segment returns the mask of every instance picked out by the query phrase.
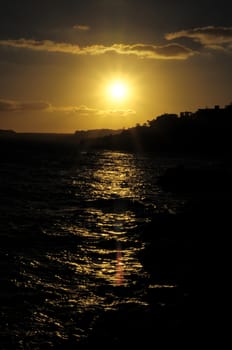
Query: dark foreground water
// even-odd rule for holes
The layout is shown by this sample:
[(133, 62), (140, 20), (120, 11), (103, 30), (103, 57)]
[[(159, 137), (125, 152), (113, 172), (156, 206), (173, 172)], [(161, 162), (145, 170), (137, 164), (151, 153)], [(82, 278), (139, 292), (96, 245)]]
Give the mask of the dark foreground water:
[(188, 329), (191, 293), (192, 288), (191, 283), (192, 245), (187, 229), (182, 230), (181, 235), (175, 230), (176, 223), (172, 221), (185, 205), (186, 197), (165, 192), (160, 186), (157, 181), (167, 167), (177, 164), (180, 160), (113, 152), (85, 152), (71, 156), (67, 154), (48, 158), (45, 153), (33, 153), (28, 150), (14, 156), (5, 157), (0, 170), (0, 187), (1, 191), (0, 208), (0, 269), (1, 273), (0, 300), (0, 349), (60, 349), (102, 345), (146, 344), (151, 342), (155, 345), (159, 337), (164, 341), (169, 337), (182, 337)]

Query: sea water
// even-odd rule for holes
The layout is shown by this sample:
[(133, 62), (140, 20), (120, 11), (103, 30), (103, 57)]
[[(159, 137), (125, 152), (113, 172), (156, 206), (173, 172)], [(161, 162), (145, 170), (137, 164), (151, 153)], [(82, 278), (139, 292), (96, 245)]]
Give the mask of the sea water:
[[(117, 331), (107, 330), (105, 325), (111, 322), (114, 329), (118, 314), (123, 315), (120, 320), (128, 317), (128, 322), (137, 322), (133, 329), (140, 331), (144, 327), (151, 327), (149, 314), (151, 307), (148, 295), (151, 289), (173, 290), (179, 287), (173, 281), (155, 282), (150, 280), (150, 275), (142, 263), (140, 257), (144, 249), (145, 243), (140, 236), (140, 232), (154, 215), (165, 211), (173, 214), (181, 208), (185, 199), (166, 192), (159, 186), (158, 179), (169, 166), (176, 164), (179, 160), (146, 155), (106, 151), (79, 152), (71, 157), (67, 153), (47, 158), (45, 153), (32, 154), (29, 150), (26, 156), (21, 155), (16, 159), (7, 159), (1, 164), (0, 175), (1, 198), (0, 211), (1, 215), (0, 228), (1, 245), (0, 250), (1, 285), (0, 290), (0, 349), (30, 349), (75, 348), (79, 344), (88, 344), (88, 339), (102, 338), (117, 342)], [(158, 298), (155, 303), (161, 307), (165, 307), (165, 302)]]

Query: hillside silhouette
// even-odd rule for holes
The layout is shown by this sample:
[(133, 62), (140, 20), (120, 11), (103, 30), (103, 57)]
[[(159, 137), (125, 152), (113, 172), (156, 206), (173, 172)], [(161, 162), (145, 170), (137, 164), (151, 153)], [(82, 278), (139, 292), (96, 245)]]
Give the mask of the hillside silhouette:
[(209, 108), (199, 109), (195, 112), (181, 112), (180, 115), (174, 114), (163, 114), (149, 121), (143, 125), (137, 124), (135, 127), (124, 130), (118, 134), (113, 134), (89, 140), (87, 139), (82, 139), (82, 147), (88, 147), (111, 149), (115, 149), (129, 151), (149, 151), (173, 153), (215, 153), (213, 154), (229, 153), (232, 142), (232, 103), (222, 108), (216, 105), (214, 108)]

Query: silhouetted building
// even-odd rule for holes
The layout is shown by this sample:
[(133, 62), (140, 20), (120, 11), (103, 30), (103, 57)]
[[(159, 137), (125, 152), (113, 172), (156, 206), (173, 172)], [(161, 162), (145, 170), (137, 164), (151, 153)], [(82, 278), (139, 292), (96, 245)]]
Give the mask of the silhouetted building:
[(180, 114), (180, 118), (190, 118), (191, 117), (193, 113), (188, 111), (184, 111), (186, 112), (181, 112)]

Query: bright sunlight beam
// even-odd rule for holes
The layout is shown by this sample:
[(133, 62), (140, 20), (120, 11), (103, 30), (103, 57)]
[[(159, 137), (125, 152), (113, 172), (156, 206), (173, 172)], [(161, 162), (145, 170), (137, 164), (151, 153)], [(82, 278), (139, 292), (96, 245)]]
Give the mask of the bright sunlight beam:
[(114, 81), (116, 82), (112, 82), (108, 87), (108, 92), (111, 99), (120, 101), (125, 99), (127, 96), (127, 87), (125, 83), (121, 81)]

